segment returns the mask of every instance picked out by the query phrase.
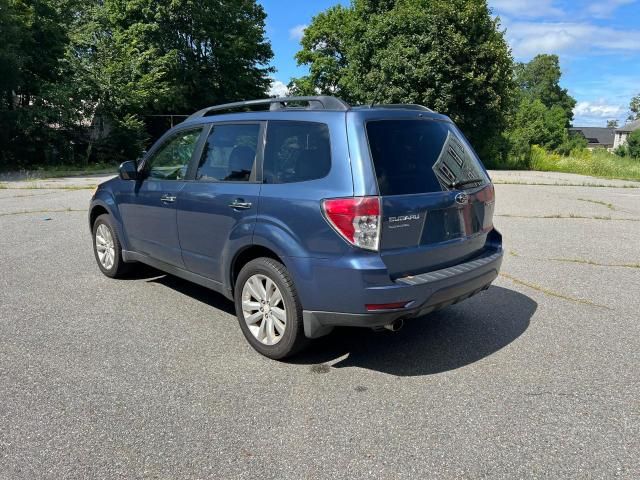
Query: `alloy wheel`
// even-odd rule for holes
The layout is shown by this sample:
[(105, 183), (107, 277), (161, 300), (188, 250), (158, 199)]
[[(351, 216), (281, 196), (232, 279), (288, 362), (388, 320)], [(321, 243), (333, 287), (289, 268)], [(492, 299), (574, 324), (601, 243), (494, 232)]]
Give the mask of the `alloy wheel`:
[(115, 258), (115, 247), (112, 234), (109, 228), (105, 224), (101, 224), (96, 228), (95, 243), (98, 259), (103, 268), (109, 270), (114, 266)]
[(266, 345), (275, 345), (281, 340), (286, 328), (287, 320), (287, 313), (283, 298), (279, 288), (269, 277), (261, 274), (255, 274), (245, 282), (242, 292), (242, 309), (244, 319), (251, 333), (257, 340)]

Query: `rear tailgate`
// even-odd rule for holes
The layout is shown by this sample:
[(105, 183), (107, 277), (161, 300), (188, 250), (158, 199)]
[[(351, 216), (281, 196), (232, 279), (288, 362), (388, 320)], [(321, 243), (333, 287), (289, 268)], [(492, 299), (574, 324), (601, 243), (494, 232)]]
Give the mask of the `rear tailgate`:
[(382, 202), (383, 219), (379, 253), (393, 278), (414, 275), (443, 268), (473, 259), (484, 253), (487, 235), (491, 229), (494, 204), (494, 190), (486, 172), (464, 137), (451, 122), (428, 119), (384, 120), (369, 121), (366, 125), (367, 136)]

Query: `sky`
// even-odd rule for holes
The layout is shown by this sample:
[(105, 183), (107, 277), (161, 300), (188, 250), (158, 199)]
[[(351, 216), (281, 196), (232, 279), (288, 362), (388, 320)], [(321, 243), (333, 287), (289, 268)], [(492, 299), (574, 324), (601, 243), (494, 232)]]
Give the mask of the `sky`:
[[(640, 93), (640, 0), (489, 0), (494, 17), (499, 15), (515, 60), (526, 62), (539, 53), (554, 53), (559, 55), (563, 74), (561, 83), (578, 102), (574, 111), (574, 126), (605, 126), (608, 119), (617, 119), (621, 125), (625, 122), (631, 97)], [(266, 32), (275, 54), (272, 64), (276, 69), (273, 78), (272, 93), (281, 94), (286, 93), (286, 84), (294, 77), (306, 74), (307, 70), (304, 66), (297, 66), (294, 55), (301, 48), (299, 43), (305, 28), (316, 14), (338, 3), (348, 6), (349, 0), (258, 0), (267, 13)]]

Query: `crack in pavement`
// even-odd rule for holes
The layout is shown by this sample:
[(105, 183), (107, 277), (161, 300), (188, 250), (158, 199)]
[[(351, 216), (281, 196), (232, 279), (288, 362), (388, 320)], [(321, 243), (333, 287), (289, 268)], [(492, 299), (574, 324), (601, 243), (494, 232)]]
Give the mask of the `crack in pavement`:
[(563, 294), (549, 289), (536, 284), (527, 282), (519, 279), (505, 272), (500, 272), (499, 275), (517, 284), (522, 285), (545, 294), (551, 296), (576, 303), (602, 308), (609, 310), (614, 310), (606, 305), (597, 304), (597, 303)]

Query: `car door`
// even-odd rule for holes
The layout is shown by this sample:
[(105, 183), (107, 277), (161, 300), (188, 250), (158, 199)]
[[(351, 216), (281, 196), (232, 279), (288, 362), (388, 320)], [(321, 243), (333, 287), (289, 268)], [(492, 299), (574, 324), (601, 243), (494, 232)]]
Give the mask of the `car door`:
[(125, 229), (130, 246), (133, 250), (177, 267), (185, 267), (182, 259), (177, 229), (176, 208), (180, 202), (180, 194), (184, 187), (188, 169), (202, 131), (202, 127), (182, 129), (172, 134), (155, 147), (145, 159), (140, 168), (141, 177), (126, 197), (119, 199), (120, 209)]
[(178, 230), (185, 269), (224, 284), (223, 271), (224, 259), (244, 245), (250, 244), (256, 219), (260, 189), (260, 171), (264, 128), (262, 122), (236, 122), (232, 123), (217, 123), (212, 126), (202, 149), (201, 156), (196, 165), (194, 179), (186, 184), (180, 194), (177, 213)]

